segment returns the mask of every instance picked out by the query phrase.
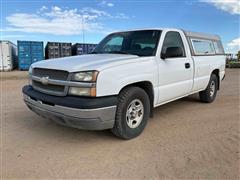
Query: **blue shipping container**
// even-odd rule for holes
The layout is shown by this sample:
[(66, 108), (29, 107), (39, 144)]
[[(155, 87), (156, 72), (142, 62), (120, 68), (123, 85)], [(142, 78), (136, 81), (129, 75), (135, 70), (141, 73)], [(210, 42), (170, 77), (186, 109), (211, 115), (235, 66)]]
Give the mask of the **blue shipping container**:
[(44, 53), (43, 55), (44, 50), (43, 46), (43, 42), (33, 42), (31, 43), (32, 59), (32, 63), (39, 61), (44, 59)]
[(43, 42), (29, 41), (19, 41), (17, 42), (18, 46), (18, 57), (19, 69), (22, 70), (28, 70), (31, 64), (33, 63), (44, 59), (43, 44)]

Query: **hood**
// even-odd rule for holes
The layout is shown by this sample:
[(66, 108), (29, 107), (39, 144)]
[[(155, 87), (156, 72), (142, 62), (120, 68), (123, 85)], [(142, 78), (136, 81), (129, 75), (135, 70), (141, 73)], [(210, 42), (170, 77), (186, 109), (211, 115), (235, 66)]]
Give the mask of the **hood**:
[(135, 55), (115, 54), (90, 54), (86, 55), (83, 55), (67, 57), (54, 59), (40, 61), (33, 64), (32, 65), (33, 69), (34, 67), (52, 69), (65, 70), (69, 72), (73, 72), (91, 70), (97, 70), (99, 71), (106, 68), (113, 66), (115, 66), (127, 63), (131, 63), (136, 61), (136, 58), (142, 58)]

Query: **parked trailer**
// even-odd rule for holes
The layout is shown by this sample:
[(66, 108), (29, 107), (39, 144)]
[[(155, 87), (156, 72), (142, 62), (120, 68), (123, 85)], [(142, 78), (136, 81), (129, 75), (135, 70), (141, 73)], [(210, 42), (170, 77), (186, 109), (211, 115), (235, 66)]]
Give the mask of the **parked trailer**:
[(0, 41), (0, 71), (10, 71), (17, 67), (17, 46), (11, 42), (9, 41)]
[(94, 49), (97, 45), (98, 44), (91, 44), (81, 43), (77, 43), (73, 45), (72, 48), (72, 54), (74, 55), (78, 55), (87, 54), (93, 51)]
[(43, 42), (35, 41), (18, 41), (18, 53), (19, 69), (22, 70), (28, 70), (31, 64), (42, 60), (44, 59), (43, 44)]
[(57, 58), (71, 56), (72, 54), (72, 49), (71, 51), (72, 45), (71, 43), (54, 42), (47, 42), (47, 44), (45, 48), (45, 59), (48, 59)]

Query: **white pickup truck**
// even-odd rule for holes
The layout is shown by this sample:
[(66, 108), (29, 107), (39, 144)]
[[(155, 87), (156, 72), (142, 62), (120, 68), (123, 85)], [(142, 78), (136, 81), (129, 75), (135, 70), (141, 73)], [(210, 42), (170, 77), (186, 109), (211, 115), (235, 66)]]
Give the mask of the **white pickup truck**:
[(110, 129), (115, 135), (124, 139), (130, 139), (139, 135), (144, 129), (150, 116), (153, 116), (153, 108), (191, 94), (199, 92), (200, 100), (207, 103), (214, 101), (218, 90), (225, 75), (225, 61), (224, 50), (219, 36), (200, 33), (190, 32), (178, 29), (169, 29), (148, 29), (136, 30), (112, 33), (103, 39), (91, 54), (63, 58), (43, 61), (32, 64), (29, 73), (29, 85), (23, 86), (23, 91), (24, 101), (30, 109), (39, 115), (53, 120), (61, 124), (68, 126), (82, 129), (95, 130)]

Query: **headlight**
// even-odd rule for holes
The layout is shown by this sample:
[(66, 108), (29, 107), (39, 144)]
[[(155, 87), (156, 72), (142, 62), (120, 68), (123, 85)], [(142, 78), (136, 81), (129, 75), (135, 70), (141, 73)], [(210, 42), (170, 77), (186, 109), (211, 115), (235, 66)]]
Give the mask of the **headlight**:
[[(83, 72), (78, 72), (73, 74), (71, 79), (72, 81), (76, 81), (88, 83), (95, 83), (97, 79), (98, 71), (87, 71)], [(95, 97), (96, 95), (96, 87), (89, 87), (91, 88), (85, 87), (69, 87), (68, 95), (83, 96), (88, 96)]]
[(70, 87), (69, 89), (69, 93), (70, 95), (83, 96), (90, 96), (95, 97), (96, 95), (96, 90), (95, 86), (94, 88), (90, 88), (74, 87)]
[(85, 71), (87, 72), (82, 72), (74, 73), (72, 79), (74, 81), (80, 81), (91, 82), (95, 82), (97, 78), (98, 72), (99, 71)]

